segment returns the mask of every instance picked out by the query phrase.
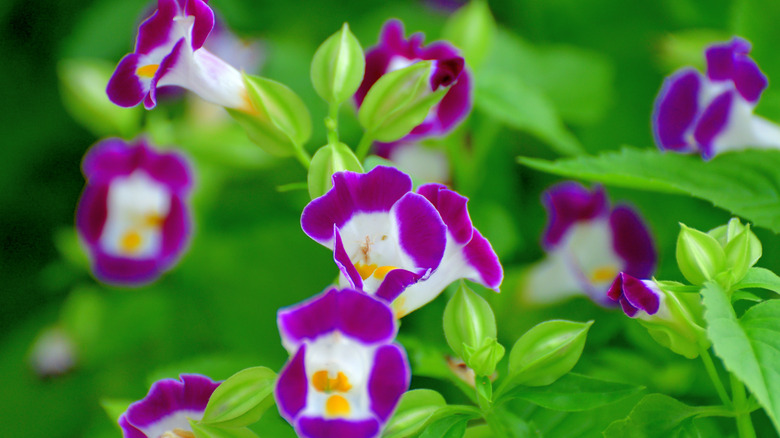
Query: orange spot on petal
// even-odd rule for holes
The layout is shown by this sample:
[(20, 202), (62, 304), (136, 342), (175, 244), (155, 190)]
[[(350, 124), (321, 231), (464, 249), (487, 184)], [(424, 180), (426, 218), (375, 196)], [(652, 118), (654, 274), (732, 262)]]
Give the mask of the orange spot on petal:
[(312, 376), (312, 385), (317, 391), (322, 392), (328, 391), (330, 386), (330, 381), (327, 370), (316, 371)]
[(364, 280), (368, 279), (377, 268), (377, 264), (364, 265), (359, 262), (355, 264), (355, 267), (362, 279)]
[(147, 78), (153, 78), (159, 68), (159, 64), (150, 64), (146, 65), (136, 68), (136, 75)]
[(327, 415), (332, 416), (336, 416), (340, 417), (347, 416), (350, 412), (350, 407), (349, 403), (343, 396), (339, 395), (332, 395), (327, 399), (325, 407), (325, 411)]
[(136, 230), (131, 230), (123, 235), (119, 243), (120, 248), (124, 251), (131, 253), (136, 251), (140, 248), (142, 241), (140, 234)]
[(617, 276), (618, 272), (617, 267), (606, 265), (608, 266), (602, 266), (597, 268), (592, 272), (591, 279), (594, 282), (600, 282), (612, 280)]
[(383, 280), (388, 273), (393, 270), (398, 268), (391, 266), (383, 266), (376, 269), (373, 274), (374, 277), (380, 280)]

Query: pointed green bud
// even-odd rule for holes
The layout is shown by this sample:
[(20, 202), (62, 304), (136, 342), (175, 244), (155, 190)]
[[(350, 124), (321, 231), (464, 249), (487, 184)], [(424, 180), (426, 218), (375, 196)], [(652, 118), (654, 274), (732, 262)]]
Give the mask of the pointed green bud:
[(467, 365), (473, 368), (466, 359), (467, 353), (464, 346), (468, 346), (470, 352), (474, 352), (480, 348), (486, 340), (491, 338), (495, 341), (497, 332), (495, 317), (491, 308), (487, 301), (469, 288), (462, 282), (459, 288), (449, 301), (445, 308), (443, 318), (444, 332), (447, 342), (457, 356), (463, 358)]
[(568, 372), (576, 365), (583, 351), (588, 331), (593, 321), (582, 323), (563, 320), (550, 320), (536, 325), (518, 339), (510, 352), (508, 369), (509, 377), (514, 384), (521, 384), (529, 386), (542, 386), (549, 385)]
[(439, 409), (446, 406), (446, 402), (443, 396), (434, 390), (426, 389), (416, 389), (408, 391), (402, 395), (394, 414), (391, 418), (382, 434), (382, 438), (400, 438), (413, 436), (425, 426), (427, 420), (433, 416)]
[(498, 343), (496, 338), (490, 338), (484, 339), (479, 347), (474, 347), (464, 344), (463, 349), (464, 354), (463, 359), (467, 366), (473, 370), (477, 376), (489, 376), (493, 374), (499, 361), (502, 359), (505, 353), (505, 347)]
[(701, 302), (701, 296), (697, 293), (677, 293), (664, 289), (661, 284), (656, 283), (659, 293), (660, 302), (658, 312), (650, 315), (644, 312), (639, 312), (636, 318), (648, 331), (652, 338), (661, 345), (689, 359), (695, 359), (699, 354), (700, 350), (709, 348), (710, 343), (707, 337), (703, 319), (704, 309)]
[(688, 227), (681, 223), (681, 229), (677, 240), (676, 255), (678, 266), (684, 277), (694, 285), (700, 285), (724, 271), (726, 262), (726, 258), (724, 250), (716, 239), (708, 234)]
[(234, 428), (247, 426), (258, 421), (264, 412), (274, 403), (273, 390), (276, 380), (276, 373), (265, 367), (253, 367), (238, 372), (219, 385), (210, 398), (199, 424)]
[(361, 125), (370, 137), (378, 141), (389, 142), (397, 140), (405, 136), (415, 127), (423, 122), (432, 108), (441, 101), (449, 88), (444, 86), (437, 87), (434, 91), (431, 87), (431, 79), (434, 66), (433, 61), (421, 61), (401, 69), (393, 71), (384, 75), (371, 87), (359, 109), (358, 118)]
[(336, 143), (321, 147), (315, 154), (312, 159), (307, 176), (309, 193), (312, 199), (319, 197), (326, 193), (332, 186), (332, 175), (337, 172), (345, 170), (362, 173), (363, 169), (359, 161), (352, 150), (346, 145), (342, 143)]
[(762, 254), (762, 246), (760, 241), (751, 230), (749, 224), (742, 225), (738, 218), (732, 218), (727, 225), (720, 226), (707, 233), (713, 237), (720, 243), (724, 250), (726, 257), (726, 269), (729, 269), (729, 281), (733, 284), (741, 280), (746, 274), (748, 269), (754, 265), (760, 258)]
[(328, 103), (338, 104), (350, 98), (358, 89), (362, 81), (365, 69), (365, 60), (363, 50), (358, 40), (351, 32), (347, 23), (344, 23), (341, 29), (326, 40), (317, 50), (313, 58), (311, 66), (311, 78), (315, 91)]
[(289, 88), (285, 85), (269, 79), (243, 74), (244, 80), (247, 90), (248, 97), (252, 105), (252, 111), (248, 112), (225, 108), (245, 130), (250, 139), (268, 153), (278, 156), (290, 156), (310, 138), (312, 127), (311, 120), (308, 110), (302, 100)]
[(496, 24), (486, 0), (472, 0), (452, 14), (446, 23), (442, 33), (443, 39), (450, 41), (461, 50), (468, 65), (474, 69), (478, 69), (488, 55), (493, 41), (496, 28)]

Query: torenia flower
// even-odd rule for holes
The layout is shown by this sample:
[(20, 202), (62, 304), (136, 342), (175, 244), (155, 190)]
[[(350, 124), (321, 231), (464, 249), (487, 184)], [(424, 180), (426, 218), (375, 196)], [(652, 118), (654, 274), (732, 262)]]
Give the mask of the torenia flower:
[(87, 183), (80, 200), (76, 216), (77, 231), (90, 253), (94, 275), (103, 282), (123, 284), (139, 284), (152, 281), (173, 265), (186, 247), (190, 237), (191, 221), (186, 199), (192, 184), (191, 170), (183, 157), (174, 152), (157, 153), (142, 140), (131, 146), (118, 139), (107, 139), (93, 146), (85, 155), (82, 167)]
[(280, 414), (293, 425), (299, 437), (342, 437), (361, 438), (376, 437), (393, 412), (402, 394), (408, 389), (410, 382), (410, 371), (406, 355), (402, 347), (392, 342), (397, 332), (397, 323), (388, 305), (359, 291), (331, 289), (307, 301), (279, 311), (278, 322), (283, 344), (292, 357), (280, 372), (275, 391), (275, 396)]
[(699, 294), (695, 293), (674, 294), (661, 288), (656, 282), (649, 280), (640, 280), (630, 275), (621, 272), (615, 279), (608, 291), (608, 298), (619, 303), (626, 314), (630, 317), (638, 319), (648, 330), (651, 336), (659, 343), (677, 353), (689, 358), (695, 358), (699, 353), (699, 348), (708, 348), (708, 343), (701, 321), (703, 312)]
[(368, 50), (366, 54), (366, 68), (363, 82), (354, 96), (359, 107), (369, 90), (379, 78), (388, 73), (408, 66), (422, 60), (431, 60), (435, 62), (430, 81), (432, 90), (436, 90), (439, 86), (447, 86), (453, 84), (439, 104), (432, 109), (425, 121), (416, 127), (405, 137), (406, 141), (423, 137), (443, 135), (450, 131), (467, 116), (472, 106), (471, 81), (469, 73), (465, 68), (464, 60), (453, 46), (445, 42), (436, 42), (423, 47), (424, 34), (417, 33), (406, 39), (403, 24), (397, 20), (390, 20), (383, 27), (378, 45)]
[(656, 142), (659, 148), (683, 152), (699, 152), (706, 159), (726, 151), (750, 148), (780, 148), (780, 127), (754, 114), (753, 111), (768, 83), (767, 79), (753, 59), (748, 56), (751, 46), (748, 41), (735, 37), (730, 42), (712, 45), (705, 52), (707, 70), (705, 75), (692, 68), (683, 68), (666, 79), (656, 99), (652, 119), (653, 129)]
[(543, 193), (542, 200), (548, 214), (548, 224), (542, 239), (542, 246), (547, 252), (547, 258), (530, 270), (524, 288), (524, 293), (529, 300), (541, 303), (556, 302), (582, 292), (600, 305), (612, 305), (606, 296), (606, 291), (618, 272), (625, 272), (638, 277), (649, 277), (653, 272), (656, 260), (656, 254), (650, 232), (638, 214), (631, 207), (620, 205), (611, 209), (603, 188), (599, 186), (590, 191), (576, 182), (563, 182), (552, 187)]
[(143, 102), (147, 109), (155, 108), (157, 100), (156, 95), (158, 87), (172, 85), (186, 88), (198, 94), (204, 99), (225, 107), (251, 111), (251, 104), (248, 99), (243, 79), (239, 71), (202, 47), (214, 25), (214, 14), (204, 0), (158, 0), (158, 8), (153, 15), (140, 25), (134, 52), (127, 55), (120, 61), (107, 86), (107, 93), (111, 101), (120, 106), (131, 107)]
[(333, 187), (324, 195), (313, 200), (303, 211), (301, 222), (304, 232), (318, 242), (334, 251), (334, 258), (342, 273), (342, 283), (367, 292), (392, 303), (397, 316), (401, 317), (431, 301), (450, 283), (460, 278), (467, 278), (492, 288), (498, 288), (504, 275), (497, 257), (487, 240), (473, 227), (468, 215), (465, 198), (439, 184), (425, 184), (414, 194), (411, 180), (407, 175), (393, 168), (380, 166), (365, 174), (350, 172), (339, 172), (333, 175)]
[(201, 420), (209, 399), (219, 384), (204, 376), (191, 374), (182, 374), (180, 380), (170, 379), (165, 379), (155, 382), (151, 387), (148, 394), (142, 400), (132, 403), (128, 408), (119, 418), (119, 424), (122, 430), (124, 438), (196, 438), (191, 429), (189, 420)]

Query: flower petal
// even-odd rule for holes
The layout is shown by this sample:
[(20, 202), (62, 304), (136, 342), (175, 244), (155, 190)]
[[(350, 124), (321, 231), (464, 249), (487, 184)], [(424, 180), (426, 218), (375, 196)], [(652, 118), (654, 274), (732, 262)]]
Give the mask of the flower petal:
[(334, 226), (334, 234), (335, 238), (334, 249), (334, 261), (354, 289), (363, 290), (363, 280), (356, 268), (352, 263), (344, 247), (341, 236), (335, 225)]
[(292, 423), (294, 419), (306, 405), (308, 388), (308, 384), (305, 367), (305, 356), (306, 346), (302, 345), (298, 350), (293, 357), (284, 367), (280, 372), (276, 384), (274, 393), (280, 415)]
[(613, 235), (612, 244), (615, 251), (625, 262), (623, 271), (630, 275), (640, 278), (647, 278), (651, 276), (655, 268), (657, 257), (651, 233), (639, 215), (630, 207), (623, 205), (618, 205), (611, 214), (609, 220)]
[(279, 310), (277, 318), (279, 330), (286, 347), (289, 342), (297, 346), (305, 339), (313, 339), (319, 336), (333, 331), (337, 327), (338, 289), (332, 288), (323, 293), (298, 304)]
[(445, 186), (441, 184), (426, 184), (419, 187), (417, 193), (423, 196), (430, 201), (439, 213), (446, 226), (448, 232), (458, 244), (465, 244), (471, 240), (474, 228), (469, 215), (467, 205), (469, 199), (449, 189)]
[(213, 28), (215, 23), (215, 18), (212, 10), (204, 0), (186, 0), (184, 14), (188, 16), (194, 16), (191, 39), (192, 49), (196, 50), (202, 47)]
[(126, 413), (127, 420), (136, 428), (143, 429), (149, 428), (169, 416), (179, 411), (196, 412), (202, 413), (211, 395), (219, 384), (203, 376), (193, 375), (182, 375), (182, 381), (171, 379), (165, 379), (155, 382), (145, 398), (130, 405)]
[(134, 259), (123, 257), (119, 257), (108, 254), (98, 248), (92, 256), (92, 266), (93, 272), (96, 278), (105, 283), (127, 285), (129, 286), (145, 284), (157, 278), (161, 272), (157, 259)]
[(706, 107), (697, 123), (694, 133), (694, 137), (699, 145), (703, 158), (711, 158), (714, 154), (713, 145), (717, 137), (726, 131), (729, 121), (734, 95), (734, 91), (726, 91), (718, 96)]
[(604, 189), (600, 186), (596, 186), (591, 192), (580, 184), (572, 181), (567, 181), (554, 185), (543, 193), (542, 202), (548, 214), (548, 226), (543, 235), (542, 244), (548, 250), (555, 246), (564, 237), (570, 226), (577, 222), (608, 214), (609, 206)]
[(303, 438), (368, 438), (379, 436), (380, 426), (377, 420), (373, 419), (357, 420), (335, 419), (327, 419), (316, 417), (301, 417), (297, 423), (296, 431), (299, 436)]
[(144, 83), (136, 73), (138, 67), (139, 55), (135, 53), (130, 53), (121, 60), (108, 82), (106, 92), (110, 101), (119, 106), (124, 107), (132, 107), (139, 104), (149, 92), (148, 85)]
[(687, 138), (693, 127), (699, 112), (699, 95), (701, 91), (703, 78), (700, 73), (693, 69), (683, 69), (666, 78), (655, 101), (652, 119), (653, 131), (657, 145), (662, 149), (681, 151), (689, 150), (692, 146)]
[(96, 245), (102, 233), (107, 216), (107, 208), (108, 186), (104, 184), (88, 184), (83, 191), (77, 208), (76, 219), (76, 226), (79, 233), (86, 242), (90, 245)]
[(148, 438), (146, 434), (141, 431), (131, 424), (129, 422), (127, 418), (127, 414), (123, 413), (119, 418), (118, 422), (123, 434), (123, 438)]
[(343, 334), (367, 344), (383, 342), (388, 342), (394, 338), (397, 331), (397, 325), (392, 312), (386, 304), (361, 292), (345, 289), (337, 294), (337, 308), (331, 309), (337, 316), (337, 327)]
[(394, 223), (398, 230), (398, 236), (400, 247), (412, 260), (415, 266), (425, 268), (436, 268), (439, 264), (444, 253), (446, 242), (446, 227), (434, 206), (423, 196), (411, 192), (406, 194), (392, 206), (391, 213)]
[(142, 54), (147, 54), (156, 49), (171, 43), (171, 35), (174, 24), (174, 18), (179, 12), (180, 8), (177, 0), (158, 0), (158, 7), (154, 14), (140, 25), (136, 43), (135, 52)]
[(503, 269), (497, 255), (488, 241), (475, 229), (472, 239), (463, 249), (465, 259), (467, 263), (476, 273), (477, 277), (464, 273), (464, 277), (497, 291), (503, 280)]
[(386, 422), (396, 407), (401, 396), (409, 387), (411, 374), (406, 355), (402, 348), (395, 344), (380, 346), (374, 357), (374, 365), (368, 383), (368, 392), (370, 400), (370, 408), (379, 418), (382, 422)]
[(394, 269), (387, 274), (379, 286), (374, 295), (384, 300), (389, 303), (392, 302), (408, 288), (418, 282), (423, 276), (422, 274), (418, 274), (404, 269)]

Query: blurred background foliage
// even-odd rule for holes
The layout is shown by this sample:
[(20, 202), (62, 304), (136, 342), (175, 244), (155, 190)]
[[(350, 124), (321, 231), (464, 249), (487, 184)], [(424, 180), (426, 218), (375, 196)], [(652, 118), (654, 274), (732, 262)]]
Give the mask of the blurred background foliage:
[[(100, 93), (100, 82), (77, 71), (86, 64), (107, 73), (132, 46), (137, 22), (150, 7), (146, 0), (6, 0), (0, 3), (0, 42), (3, 143), (0, 160), (0, 437), (113, 437), (119, 433), (103, 411), (143, 397), (151, 381), (183, 372), (202, 372), (220, 380), (247, 366), (262, 365), (277, 369), (287, 360), (276, 330), (276, 310), (316, 294), (335, 278), (330, 253), (300, 232), (299, 215), (309, 196), (302, 190), (279, 192), (276, 187), (304, 181), (306, 173), (291, 159), (274, 159), (257, 150), (222, 113), (190, 101), (173, 101), (145, 114), (141, 109), (116, 111), (109, 125), (73, 103), (75, 93)], [(702, 65), (702, 46), (738, 34), (753, 41), (753, 56), (771, 80), (757, 113), (774, 120), (780, 119), (780, 90), (771, 81), (779, 77), (780, 3), (769, 0), (666, 0), (628, 3), (616, 0), (493, 0), (489, 4), (500, 27), (487, 58), (476, 74), (476, 105), (470, 120), (446, 142), (466, 139), (476, 160), (454, 165), (454, 186), (471, 198), (470, 209), (476, 226), (492, 241), (507, 271), (501, 295), (486, 293), (497, 312), (500, 341), (508, 346), (532, 325), (548, 318), (595, 319), (578, 372), (610, 379), (634, 382), (696, 404), (713, 396), (698, 362), (684, 360), (656, 345), (643, 329), (622, 315), (578, 298), (551, 308), (530, 308), (516, 292), (526, 266), (542, 257), (538, 241), (545, 219), (538, 194), (557, 178), (518, 166), (516, 155), (553, 159), (559, 155), (615, 149), (625, 144), (653, 148), (650, 126), (651, 105), (665, 75), (685, 64)], [(92, 279), (73, 230), (73, 215), (84, 182), (78, 165), (85, 150), (103, 135), (135, 136), (142, 124), (156, 144), (181, 146), (192, 154), (198, 171), (195, 203), (197, 232), (180, 265), (151, 287), (116, 290)], [(286, 2), (251, 0), (212, 0), (212, 6), (239, 36), (260, 41), (261, 75), (287, 83), (309, 105), (315, 128), (310, 152), (326, 142), (322, 121), (327, 111), (309, 83), (309, 64), (316, 47), (346, 20), (365, 48), (374, 45), (381, 25), (390, 17), (402, 18), (408, 32), (425, 31), (428, 42), (438, 39), (456, 1), (353, 2), (345, 0)], [(657, 237), (660, 278), (682, 280), (673, 260), (678, 221), (703, 230), (727, 222), (729, 214), (697, 199), (610, 188), (611, 200), (635, 204)], [(447, 349), (440, 329), (444, 297), (404, 319), (402, 329), (417, 375), (413, 387), (436, 387), (455, 402), (464, 397), (436, 378), (435, 366)], [(630, 402), (594, 413), (562, 416), (523, 404), (515, 408), (551, 436), (599, 436), (605, 425), (631, 410)], [(31, 365), (31, 347), (44, 330), (53, 327), (66, 334), (75, 355), (75, 367), (62, 376), (39, 378)], [(780, 265), (777, 235), (758, 228), (765, 254), (759, 265), (778, 271)], [(255, 428), (265, 436), (292, 436), (290, 428), (272, 411)], [(354, 147), (360, 135), (352, 108), (342, 108), (342, 139)], [(772, 431), (762, 414), (755, 414), (758, 431)]]

